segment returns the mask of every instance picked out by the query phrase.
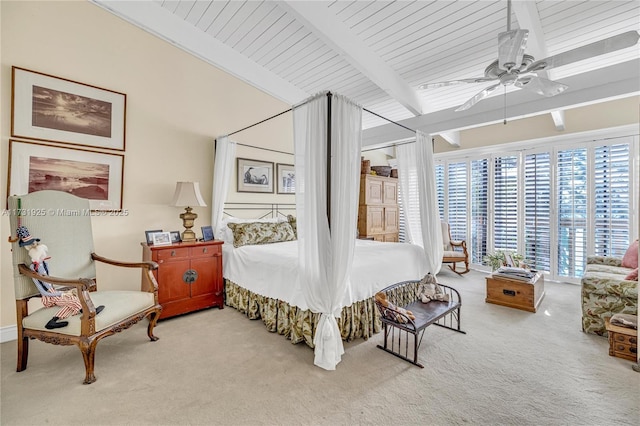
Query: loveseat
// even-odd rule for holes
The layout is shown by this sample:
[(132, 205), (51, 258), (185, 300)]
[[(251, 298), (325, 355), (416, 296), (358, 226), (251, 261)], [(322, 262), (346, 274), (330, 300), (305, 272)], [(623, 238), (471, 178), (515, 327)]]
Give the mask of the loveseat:
[(626, 278), (630, 276), (635, 269), (622, 266), (622, 258), (599, 256), (588, 256), (587, 263), (581, 282), (582, 310), (582, 327), (583, 331), (603, 336), (608, 335), (605, 327), (605, 318), (609, 318), (617, 313), (621, 313), (637, 315), (638, 309), (638, 290), (637, 271), (635, 280)]

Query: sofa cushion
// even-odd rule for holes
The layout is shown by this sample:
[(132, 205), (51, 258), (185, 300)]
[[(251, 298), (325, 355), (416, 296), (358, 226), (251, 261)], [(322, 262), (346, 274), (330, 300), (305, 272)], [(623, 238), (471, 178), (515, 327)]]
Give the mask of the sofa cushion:
[(621, 265), (624, 267), (631, 268), (631, 269), (638, 268), (638, 239), (636, 239), (629, 247), (626, 252), (622, 259)]
[(631, 280), (624, 280), (625, 276), (618, 274), (598, 271), (585, 274), (582, 279), (582, 292), (588, 294), (623, 297), (634, 300), (638, 299), (637, 288), (638, 282)]

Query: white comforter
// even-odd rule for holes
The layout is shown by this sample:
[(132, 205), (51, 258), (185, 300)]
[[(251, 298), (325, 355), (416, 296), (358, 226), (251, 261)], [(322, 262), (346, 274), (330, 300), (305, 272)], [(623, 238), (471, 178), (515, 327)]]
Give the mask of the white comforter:
[[(246, 289), (263, 296), (283, 300), (302, 309), (309, 309), (297, 284), (298, 276), (297, 262), (298, 252), (297, 241), (262, 245), (250, 245), (234, 248), (232, 244), (225, 243), (223, 247), (223, 276)], [(427, 263), (423, 249), (416, 245), (401, 243), (383, 243), (365, 240), (356, 240), (356, 245), (351, 275), (352, 291), (344, 293), (343, 306), (349, 306), (355, 302), (367, 299), (383, 288), (394, 283), (409, 280), (420, 280), (427, 272)]]

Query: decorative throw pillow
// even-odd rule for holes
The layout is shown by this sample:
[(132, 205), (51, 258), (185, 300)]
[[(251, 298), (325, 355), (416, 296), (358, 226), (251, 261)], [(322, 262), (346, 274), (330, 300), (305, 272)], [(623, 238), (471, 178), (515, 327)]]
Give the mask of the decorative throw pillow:
[(296, 237), (297, 239), (297, 218), (292, 215), (287, 215), (287, 219), (293, 230)]
[(230, 223), (254, 223), (258, 222), (263, 223), (271, 223), (284, 222), (287, 220), (283, 217), (273, 218), (262, 218), (258, 219), (254, 218), (247, 219), (243, 218), (231, 217), (227, 217), (222, 220), (222, 228), (215, 234), (216, 236), (221, 235), (223, 240), (227, 243), (232, 244), (234, 240), (232, 231), (227, 225)]
[(636, 239), (629, 247), (622, 259), (621, 266), (628, 268), (638, 268), (638, 239)]
[(638, 268), (636, 268), (628, 274), (625, 278), (625, 280), (631, 280), (638, 281)]
[(293, 230), (288, 222), (270, 223), (253, 222), (251, 223), (229, 223), (227, 226), (233, 231), (233, 243), (234, 247), (240, 247), (246, 245), (254, 245), (274, 243), (279, 242), (292, 241), (296, 239)]

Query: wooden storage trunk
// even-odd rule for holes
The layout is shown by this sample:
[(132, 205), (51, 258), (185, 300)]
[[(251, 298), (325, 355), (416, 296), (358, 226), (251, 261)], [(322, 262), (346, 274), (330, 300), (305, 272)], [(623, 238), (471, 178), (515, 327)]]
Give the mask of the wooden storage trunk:
[(609, 346), (609, 355), (633, 361), (636, 361), (637, 357), (637, 351), (638, 331), (635, 329), (618, 326), (610, 324), (610, 319), (606, 317), (605, 322), (606, 331), (607, 329), (610, 348)]
[(519, 309), (535, 313), (544, 295), (544, 278), (540, 273), (534, 282), (530, 283), (498, 277), (490, 276), (486, 278), (486, 286), (487, 286), (485, 302)]

